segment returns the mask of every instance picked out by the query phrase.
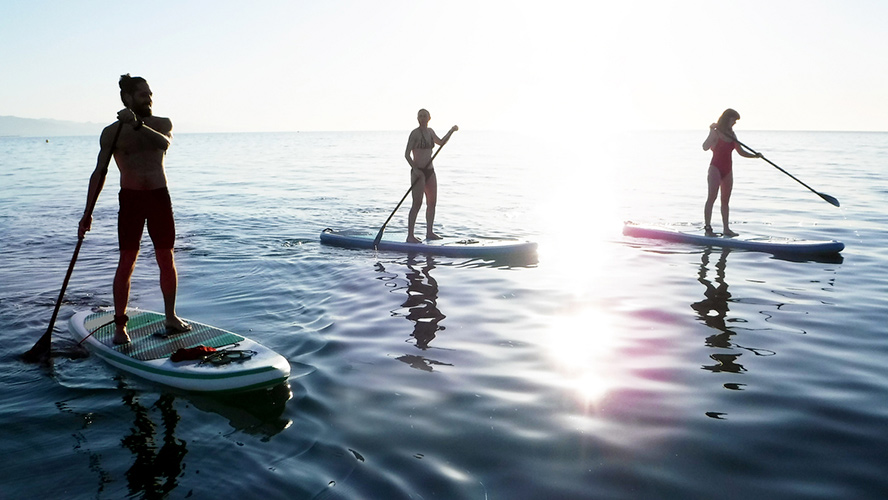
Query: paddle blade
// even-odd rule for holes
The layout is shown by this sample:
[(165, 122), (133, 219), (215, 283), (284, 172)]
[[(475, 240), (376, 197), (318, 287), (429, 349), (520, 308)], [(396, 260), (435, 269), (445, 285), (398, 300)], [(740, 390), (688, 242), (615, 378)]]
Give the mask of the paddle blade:
[(46, 361), (50, 358), (52, 334), (53, 330), (65, 292), (72, 274), (76, 261), (84, 239), (83, 237), (79, 237), (69, 265), (47, 329), (43, 335), (35, 344), (31, 349), (22, 355), (22, 359), (27, 362), (33, 362)]
[(385, 226), (384, 226), (382, 227), (381, 227), (374, 240), (373, 245), (374, 249), (377, 248), (380, 242), (384, 232)]
[(52, 324), (48, 330), (35, 344), (30, 350), (21, 355), (21, 359), (28, 363), (36, 363), (47, 362), (50, 357), (51, 345)]
[(820, 197), (829, 203), (837, 207), (841, 206), (839, 202), (836, 198), (826, 194), (822, 193), (817, 193)]

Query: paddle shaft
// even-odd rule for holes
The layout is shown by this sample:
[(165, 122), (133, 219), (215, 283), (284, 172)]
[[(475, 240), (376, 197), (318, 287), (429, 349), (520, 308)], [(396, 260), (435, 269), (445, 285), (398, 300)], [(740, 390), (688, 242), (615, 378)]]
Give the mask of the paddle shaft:
[[(374, 240), (373, 246), (376, 248), (381, 240), (384, 230), (403, 202), (415, 186), (419, 179), (418, 179), (414, 182), (413, 182), (402, 198), (398, 203), (378, 232)], [(438, 149), (423, 168), (423, 170), (433, 163), (432, 162), (447, 142), (446, 140)]]
[(756, 154), (768, 163), (796, 181), (803, 186), (816, 194), (826, 201), (838, 207), (839, 203), (837, 199), (829, 195), (818, 192), (785, 170), (769, 160), (765, 157), (748, 146), (739, 141), (735, 141), (739, 144), (754, 154)]
[[(46, 332), (41, 337), (30, 350), (23, 354), (23, 360), (30, 362), (37, 361), (45, 357), (51, 351), (51, 337), (55, 322), (57, 318), (64, 295), (74, 269), (76, 261), (84, 239), (84, 237), (79, 237), (70, 262)], [(105, 167), (102, 171), (100, 181), (100, 187), (104, 182), (108, 167), (122, 127), (122, 122), (118, 127), (113, 139)], [(93, 199), (87, 201), (86, 213), (90, 216), (97, 202), (98, 194), (97, 192)]]
[(49, 352), (51, 345), (51, 337), (55, 322), (57, 318), (64, 295), (71, 276), (81, 247), (84, 239), (79, 237), (58, 297), (47, 329), (43, 335), (31, 349), (22, 356), (29, 361), (35, 361), (39, 359)]

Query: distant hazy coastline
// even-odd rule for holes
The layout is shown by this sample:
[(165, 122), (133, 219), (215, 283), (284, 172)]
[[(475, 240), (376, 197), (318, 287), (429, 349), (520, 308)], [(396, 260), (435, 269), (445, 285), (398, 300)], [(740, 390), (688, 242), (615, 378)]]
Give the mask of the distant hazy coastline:
[(98, 135), (105, 125), (94, 123), (85, 123), (46, 119), (33, 119), (10, 116), (0, 116), (0, 136), (43, 137), (79, 136), (88, 135)]

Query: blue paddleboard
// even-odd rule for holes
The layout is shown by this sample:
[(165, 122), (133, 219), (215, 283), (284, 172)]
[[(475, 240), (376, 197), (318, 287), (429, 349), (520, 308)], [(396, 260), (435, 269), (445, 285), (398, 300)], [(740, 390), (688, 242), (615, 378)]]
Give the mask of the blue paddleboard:
[(823, 241), (799, 240), (785, 238), (765, 237), (748, 237), (743, 235), (735, 237), (725, 237), (720, 235), (710, 236), (705, 235), (699, 227), (690, 226), (679, 228), (663, 226), (648, 226), (628, 222), (624, 225), (623, 234), (629, 236), (640, 238), (656, 239), (679, 243), (726, 248), (734, 248), (768, 253), (787, 256), (800, 256), (835, 255), (842, 251), (845, 245), (841, 242), (833, 240)]

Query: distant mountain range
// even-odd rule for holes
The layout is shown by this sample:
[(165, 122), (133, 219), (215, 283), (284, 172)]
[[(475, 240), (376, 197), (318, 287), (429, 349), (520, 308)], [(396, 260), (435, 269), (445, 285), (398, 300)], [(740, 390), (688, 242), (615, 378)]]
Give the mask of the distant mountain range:
[(98, 136), (106, 124), (86, 123), (46, 119), (32, 119), (9, 116), (0, 116), (0, 136), (45, 137), (78, 136), (89, 135)]

